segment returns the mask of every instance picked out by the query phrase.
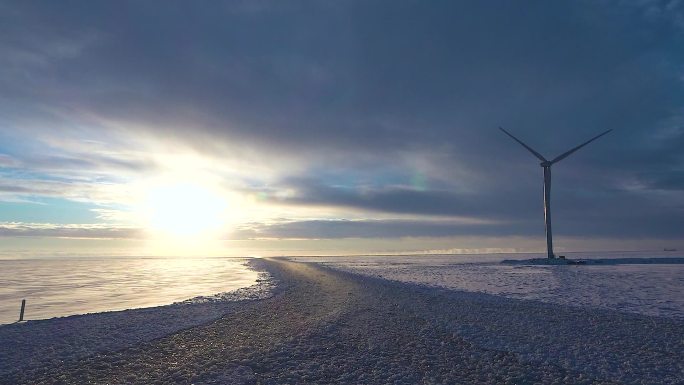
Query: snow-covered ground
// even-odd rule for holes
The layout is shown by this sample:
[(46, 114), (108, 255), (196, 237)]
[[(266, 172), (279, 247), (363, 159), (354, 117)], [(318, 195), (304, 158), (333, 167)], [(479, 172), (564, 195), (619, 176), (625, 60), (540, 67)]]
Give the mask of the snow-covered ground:
[[(254, 260), (278, 281), (277, 295), (263, 301), (224, 302), (205, 299), (170, 306), (70, 317), (0, 327), (0, 379), (13, 384), (93, 383), (128, 384), (339, 384), (456, 384), (679, 385), (684, 383), (684, 320), (674, 317), (659, 317), (588, 307), (568, 306), (383, 279), (374, 274), (361, 274), (282, 260)], [(202, 309), (216, 309), (206, 320), (224, 312), (223, 318), (181, 331), (187, 318), (201, 319)]]
[(437, 287), (473, 292), (489, 293), (510, 298), (535, 300), (566, 305), (608, 309), (627, 312), (684, 319), (684, 259), (672, 253), (596, 253), (568, 255), (569, 258), (591, 258), (603, 262), (599, 264), (563, 266), (545, 266), (522, 264), (503, 264), (499, 262), (507, 259), (520, 260), (531, 256), (518, 254), (472, 255), (391, 256), (311, 257), (291, 258), (298, 261), (315, 262), (342, 270), (398, 281), (417, 283)]
[[(415, 284), (429, 296), (453, 308), (433, 309), (434, 317), (443, 320), (449, 329), (475, 346), (492, 351), (513, 353), (528, 364), (562, 368), (583, 373), (579, 378), (556, 378), (544, 383), (595, 383), (597, 378), (628, 384), (684, 384), (684, 265), (681, 258), (673, 259), (670, 265), (654, 259), (638, 261), (647, 263), (631, 264), (644, 255), (628, 255), (630, 261), (621, 264), (615, 259), (626, 255), (599, 255), (603, 265), (567, 266), (538, 266), (502, 264), (501, 260), (530, 258), (522, 255), (490, 255), (486, 256), (386, 256), (289, 258), (301, 262), (310, 262), (370, 279), (385, 279), (391, 282)], [(397, 295), (401, 297), (401, 286), (397, 286)], [(417, 304), (407, 303), (406, 307), (415, 308)], [(439, 322), (428, 328), (438, 328)]]

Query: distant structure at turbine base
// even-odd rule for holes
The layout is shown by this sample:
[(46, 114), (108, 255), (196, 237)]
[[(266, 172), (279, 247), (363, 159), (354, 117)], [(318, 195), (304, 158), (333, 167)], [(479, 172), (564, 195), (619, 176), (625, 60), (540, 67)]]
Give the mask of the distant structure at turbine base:
[(553, 159), (549, 161), (539, 153), (505, 130), (501, 127), (498, 128), (503, 132), (524, 147), (541, 161), (540, 165), (543, 169), (544, 187), (544, 208), (545, 226), (547, 249), (547, 258), (551, 259), (555, 258), (553, 250), (553, 245), (551, 221), (550, 197), (551, 187), (551, 166), (554, 164), (567, 157), (576, 151), (602, 136), (612, 131), (612, 129), (606, 131), (571, 149), (565, 152)]

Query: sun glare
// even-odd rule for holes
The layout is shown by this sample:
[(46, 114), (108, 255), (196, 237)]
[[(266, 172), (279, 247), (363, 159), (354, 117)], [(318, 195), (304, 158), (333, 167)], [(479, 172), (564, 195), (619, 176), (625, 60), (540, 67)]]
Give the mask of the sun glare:
[(229, 204), (228, 199), (218, 192), (200, 185), (191, 183), (164, 183), (149, 188), (146, 193), (144, 209), (149, 229), (154, 234), (181, 241), (202, 238), (211, 238), (217, 236), (225, 228), (229, 212)]

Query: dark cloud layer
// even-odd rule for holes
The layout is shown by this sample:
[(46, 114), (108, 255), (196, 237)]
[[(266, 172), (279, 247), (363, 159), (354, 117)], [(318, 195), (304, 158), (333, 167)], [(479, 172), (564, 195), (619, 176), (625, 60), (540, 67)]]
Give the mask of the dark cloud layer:
[[(276, 201), (283, 204), (340, 206), (373, 212), (496, 219), (509, 224), (472, 226), (469, 230), (439, 225), (331, 223), (308, 222), (272, 230), (292, 237), (360, 233), (385, 235), (526, 234), (541, 220), (541, 177), (536, 160), (496, 129), (502, 124), (547, 156), (554, 156), (608, 127), (616, 131), (554, 167), (554, 210), (559, 228), (570, 234), (670, 236), (683, 224), (684, 114), (684, 12), (677, 2), (578, 1), (574, 2), (440, 1), (342, 1), (327, 2), (237, 1), (198, 4), (176, 1), (154, 2), (0, 2), (0, 131), (42, 126), (57, 130), (76, 125), (132, 133), (143, 133), (221, 154), (229, 148), (300, 160), (310, 165), (303, 175), (281, 169), (282, 180), (274, 185), (260, 186), (256, 175), (254, 188), (293, 189), (296, 194)], [(75, 167), (114, 160), (94, 157), (89, 159), (54, 158)], [(137, 159), (118, 163), (121, 168), (137, 167)], [(423, 178), (420, 188), (410, 185), (416, 174)]]
[[(301, 234), (316, 234), (322, 238), (338, 236), (352, 232), (362, 237), (387, 236), (391, 234), (400, 236), (433, 234), (437, 236), (456, 235), (537, 235), (543, 232), (541, 205), (541, 189), (531, 196), (522, 189), (506, 191), (483, 191), (476, 194), (461, 194), (440, 190), (421, 191), (404, 187), (389, 187), (378, 190), (357, 190), (314, 185), (307, 181), (296, 181), (300, 184), (290, 183), (286, 185), (297, 193), (274, 201), (289, 204), (346, 207), (368, 212), (427, 215), (434, 217), (434, 221), (382, 221), (360, 222), (355, 221), (329, 222), (308, 221), (264, 227), (270, 232), (289, 234), (301, 230)], [(589, 186), (581, 189), (564, 188), (554, 194), (553, 214), (560, 219), (554, 221), (555, 229), (566, 235), (621, 238), (626, 237), (650, 237), (679, 238), (684, 227), (684, 217), (681, 213), (681, 206), (673, 206), (666, 195), (656, 202), (652, 202), (653, 197), (648, 194), (596, 189)], [(483, 219), (482, 223), (453, 223), (439, 218), (458, 217)]]
[(334, 238), (385, 238), (467, 236), (474, 235), (491, 236), (529, 234), (528, 229), (519, 228), (511, 234), (511, 229), (515, 227), (509, 224), (505, 226), (497, 225), (465, 225), (461, 223), (450, 221), (374, 220), (312, 220), (310, 221), (299, 221), (267, 225), (261, 224), (255, 224), (236, 230), (230, 237), (247, 239), (264, 238), (297, 238), (305, 234), (309, 238), (327, 239)]

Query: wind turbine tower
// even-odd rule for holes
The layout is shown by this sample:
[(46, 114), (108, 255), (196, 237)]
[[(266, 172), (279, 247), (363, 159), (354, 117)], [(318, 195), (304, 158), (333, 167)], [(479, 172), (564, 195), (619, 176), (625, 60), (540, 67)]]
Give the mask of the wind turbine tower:
[(545, 158), (539, 153), (527, 145), (507, 131), (500, 127), (499, 128), (503, 132), (524, 147), (541, 161), (540, 165), (543, 169), (544, 185), (544, 207), (545, 227), (547, 247), (547, 257), (551, 259), (555, 258), (553, 250), (550, 201), (551, 183), (551, 166), (556, 163), (564, 159), (586, 145), (613, 130), (611, 129), (606, 131), (571, 149), (561, 154), (550, 161)]

